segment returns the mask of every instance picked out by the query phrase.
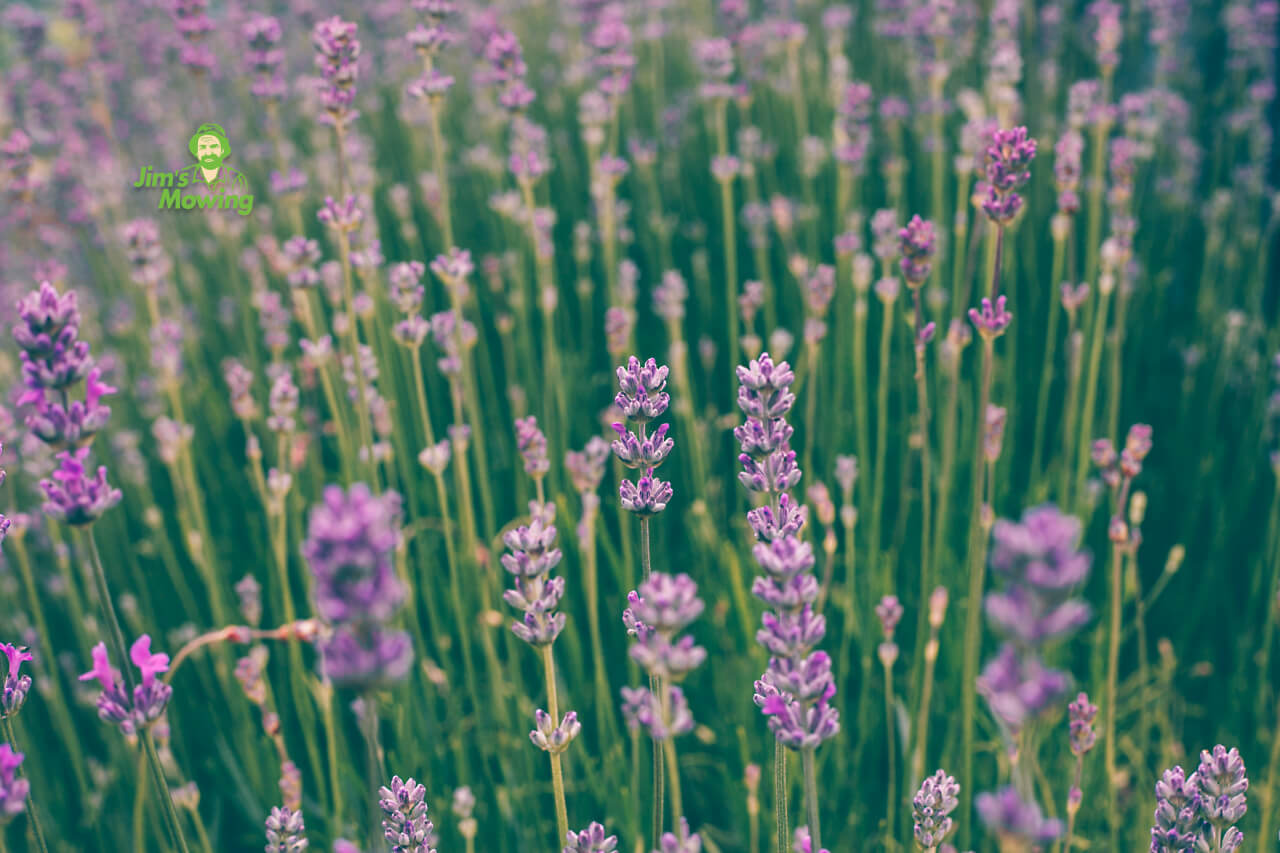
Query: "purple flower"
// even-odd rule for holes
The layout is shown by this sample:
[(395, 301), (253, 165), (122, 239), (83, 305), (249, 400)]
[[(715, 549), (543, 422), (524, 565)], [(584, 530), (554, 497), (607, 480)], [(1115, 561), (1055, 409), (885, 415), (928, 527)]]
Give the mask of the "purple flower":
[(637, 424), (642, 424), (662, 415), (668, 407), (670, 398), (665, 389), (669, 368), (664, 365), (660, 367), (652, 357), (642, 364), (636, 356), (630, 356), (627, 366), (617, 368), (616, 373), (620, 389), (614, 401), (627, 420)]
[(571, 483), (580, 494), (592, 493), (598, 488), (604, 476), (606, 463), (610, 453), (610, 444), (598, 436), (593, 436), (587, 443), (582, 451), (568, 451), (565, 455), (565, 467), (569, 474)]
[(524, 470), (536, 480), (540, 479), (549, 471), (550, 465), (547, 449), (547, 439), (538, 426), (536, 416), (530, 416), (518, 419), (515, 422), (517, 448), (523, 460)]
[(1093, 724), (1098, 712), (1098, 707), (1090, 703), (1088, 695), (1081, 691), (1075, 700), (1068, 705), (1070, 744), (1073, 755), (1082, 756), (1094, 747), (1097, 737)]
[(161, 716), (172, 695), (172, 687), (155, 677), (169, 669), (169, 656), (161, 653), (152, 653), (150, 649), (151, 638), (144, 634), (139, 637), (130, 648), (130, 659), (141, 673), (142, 681), (132, 688), (132, 695), (120, 677), (120, 673), (111, 666), (105, 643), (99, 642), (92, 650), (93, 669), (79, 677), (81, 681), (97, 680), (102, 690), (96, 702), (102, 721), (117, 724), (126, 735), (131, 735), (149, 725)]
[(597, 822), (593, 822), (586, 828), (577, 832), (571, 831), (567, 832), (566, 841), (562, 853), (614, 853), (617, 849), (617, 836), (606, 836), (604, 826)]
[(1045, 844), (1052, 842), (1062, 834), (1063, 828), (1061, 821), (1044, 817), (1038, 805), (1033, 802), (1024, 801), (1013, 786), (1009, 786), (994, 794), (986, 793), (978, 795), (975, 804), (980, 818), (985, 826), (1003, 840), (1020, 843)]
[(340, 686), (362, 687), (400, 680), (407, 675), (414, 654), (407, 634), (386, 627), (403, 602), (404, 591), (393, 566), (393, 553), (400, 542), (401, 500), (394, 490), (375, 496), (366, 485), (356, 482), (347, 492), (337, 485), (326, 486), (321, 503), (311, 508), (307, 536), (300, 548), (314, 578), (313, 587), (317, 614), (332, 627), (318, 644), (326, 674)]
[(627, 595), (630, 606), (623, 614), (624, 624), (637, 641), (631, 648), (631, 657), (650, 675), (673, 681), (680, 681), (705, 660), (706, 650), (695, 645), (692, 637), (687, 636), (676, 638), (676, 634), (688, 627), (702, 612), (705, 603), (697, 596), (697, 584), (686, 573), (674, 576), (654, 571), (637, 590)]
[(320, 92), (321, 104), (332, 121), (351, 120), (358, 114), (351, 108), (355, 98), (358, 75), (358, 61), (361, 45), (356, 36), (358, 25), (336, 16), (316, 23), (312, 35), (312, 44), (316, 51), (315, 64), (321, 75), (322, 85)]
[(883, 634), (886, 640), (892, 640), (897, 627), (905, 610), (896, 596), (889, 595), (882, 598), (875, 608), (876, 615), (881, 625)]
[(999, 295), (993, 305), (990, 299), (984, 297), (981, 302), (981, 310), (970, 308), (968, 312), (968, 316), (980, 335), (987, 339), (993, 339), (1003, 334), (1012, 321), (1013, 315), (1005, 310), (1006, 300), (1005, 295)]
[(292, 810), (287, 807), (273, 807), (265, 823), (265, 831), (267, 843), (265, 849), (266, 853), (297, 853), (306, 849), (310, 845), (305, 836), (305, 829), (302, 812)]
[(939, 769), (934, 775), (925, 779), (913, 799), (914, 836), (918, 845), (924, 849), (933, 849), (940, 845), (953, 828), (953, 821), (950, 815), (958, 805), (959, 786), (954, 778)]
[(561, 560), (562, 552), (553, 546), (558, 532), (554, 525), (555, 505), (530, 502), (531, 522), (527, 525), (518, 526), (504, 535), (504, 541), (510, 552), (501, 556), (502, 566), (513, 575), (513, 588), (504, 592), (504, 600), (512, 607), (523, 612), (522, 621), (512, 624), (512, 630), (518, 638), (536, 647), (550, 645), (565, 627), (566, 614), (554, 612), (564, 592), (564, 578), (550, 576), (550, 572)]
[(1165, 771), (1155, 786), (1157, 804), (1154, 815), (1154, 824), (1151, 831), (1150, 853), (1191, 853), (1195, 850), (1196, 842), (1202, 822), (1201, 811), (1201, 796), (1197, 787), (1194, 773), (1189, 780), (1182, 767), (1176, 766)]
[(690, 832), (687, 820), (683, 815), (679, 820), (679, 834), (668, 832), (663, 834), (659, 841), (658, 848), (654, 853), (700, 853), (702, 846), (700, 836)]
[(987, 196), (983, 201), (983, 210), (993, 221), (1002, 226), (1008, 224), (1020, 210), (1023, 198), (1017, 192), (1030, 178), (1029, 166), (1036, 153), (1036, 141), (1028, 138), (1025, 126), (1007, 130), (996, 129), (985, 152), (985, 175), (988, 188)]
[(7, 657), (7, 672), (3, 685), (3, 691), (0, 695), (0, 718), (13, 716), (21, 709), (31, 688), (32, 682), (31, 676), (20, 674), (20, 666), (25, 661), (30, 661), (34, 659), (25, 647), (19, 647), (5, 643), (0, 643), (0, 652)]
[(386, 817), (382, 823), (385, 839), (392, 844), (392, 853), (437, 853), (429, 844), (434, 831), (433, 823), (427, 816), (428, 807), (425, 802), (426, 788), (413, 779), (403, 780), (398, 776), (393, 776), (390, 787), (382, 787), (379, 792), (379, 805)]
[(28, 780), (17, 778), (16, 773), (24, 759), (24, 754), (13, 750), (9, 743), (0, 743), (0, 829), (11, 818), (24, 811), (30, 787)]
[(90, 476), (84, 464), (90, 448), (83, 447), (74, 451), (61, 451), (57, 455), (61, 465), (51, 475), (52, 479), (41, 480), (40, 485), (45, 494), (44, 512), (55, 519), (74, 526), (90, 524), (122, 500), (122, 493), (108, 484), (106, 480), (106, 466), (100, 466), (95, 475)]
[(916, 215), (909, 222), (899, 233), (899, 251), (901, 255), (900, 266), (909, 287), (916, 288), (921, 287), (927, 279), (931, 271), (931, 261), (935, 251), (935, 236), (933, 223)]
[[(1219, 743), (1211, 751), (1202, 749), (1199, 765), (1193, 777), (1201, 797), (1201, 806), (1204, 819), (1210, 826), (1215, 845), (1212, 849), (1231, 850), (1238, 846), (1242, 836), (1232, 825), (1242, 819), (1247, 810), (1246, 795), (1248, 784), (1245, 766), (1236, 748), (1227, 749)], [(1234, 844), (1229, 844), (1228, 839), (1236, 839)]]
[(582, 727), (575, 711), (568, 711), (557, 725), (551, 715), (538, 708), (535, 713), (536, 728), (530, 732), (530, 737), (535, 746), (549, 753), (559, 754), (564, 752), (581, 731)]
[(619, 492), (622, 506), (627, 510), (642, 517), (655, 515), (665, 509), (674, 493), (670, 483), (646, 474), (634, 483), (625, 479), (620, 483)]

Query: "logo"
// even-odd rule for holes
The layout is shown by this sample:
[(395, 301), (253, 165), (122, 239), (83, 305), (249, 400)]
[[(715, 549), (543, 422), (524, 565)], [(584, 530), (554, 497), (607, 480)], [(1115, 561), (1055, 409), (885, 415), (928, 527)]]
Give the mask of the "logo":
[(252, 212), (254, 199), (245, 176), (226, 161), (231, 153), (230, 143), (223, 128), (215, 123), (209, 122), (200, 125), (191, 137), (186, 147), (196, 163), (176, 171), (163, 171), (150, 166), (143, 166), (137, 180), (131, 185), (137, 189), (160, 189), (158, 210), (204, 210), (233, 211), (245, 217)]

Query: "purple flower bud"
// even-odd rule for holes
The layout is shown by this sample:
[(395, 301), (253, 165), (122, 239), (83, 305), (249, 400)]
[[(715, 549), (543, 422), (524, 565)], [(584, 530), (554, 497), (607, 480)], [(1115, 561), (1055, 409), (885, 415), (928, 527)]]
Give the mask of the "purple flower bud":
[(1176, 766), (1165, 771), (1155, 785), (1157, 804), (1154, 815), (1154, 823), (1151, 833), (1151, 853), (1190, 853), (1196, 849), (1196, 840), (1203, 822), (1201, 794), (1198, 790), (1194, 773), (1189, 780), (1182, 767)]
[(1096, 742), (1097, 736), (1093, 726), (1094, 721), (1098, 712), (1098, 707), (1090, 703), (1086, 693), (1082, 692), (1068, 706), (1070, 742), (1071, 750), (1076, 756), (1082, 756), (1093, 748)]
[(288, 807), (272, 807), (271, 813), (265, 821), (266, 853), (297, 853), (307, 848), (309, 843), (305, 836), (305, 829), (302, 812), (289, 809)]
[(82, 447), (74, 451), (62, 451), (56, 455), (61, 465), (51, 475), (52, 479), (41, 480), (40, 484), (46, 498), (43, 509), (49, 516), (73, 526), (90, 524), (122, 500), (122, 493), (108, 484), (106, 480), (106, 466), (100, 466), (94, 476), (89, 475), (85, 465), (90, 448)]
[(20, 674), (20, 667), (23, 661), (30, 661), (34, 659), (25, 647), (19, 647), (5, 643), (0, 643), (0, 652), (7, 657), (7, 670), (3, 685), (3, 691), (0, 695), (0, 717), (8, 717), (17, 713), (22, 708), (32, 684), (31, 676)]
[(425, 802), (426, 788), (413, 779), (403, 780), (398, 776), (393, 776), (389, 787), (383, 786), (379, 792), (379, 806), (386, 817), (382, 822), (385, 838), (391, 845), (392, 853), (436, 853), (429, 843), (434, 833), (433, 823), (427, 816), (428, 807)]
[(909, 287), (918, 288), (922, 286), (931, 272), (931, 262), (935, 249), (934, 223), (922, 219), (916, 214), (899, 233), (900, 266)]
[(593, 822), (586, 828), (577, 832), (571, 831), (567, 832), (566, 841), (562, 853), (613, 853), (618, 849), (616, 836), (606, 836), (604, 826), (597, 822)]
[(568, 711), (557, 725), (552, 717), (540, 708), (535, 711), (536, 728), (530, 732), (531, 741), (541, 749), (552, 754), (559, 754), (564, 752), (581, 731), (582, 727), (575, 711)]
[(934, 775), (925, 779), (913, 799), (914, 836), (918, 845), (926, 850), (938, 847), (954, 827), (950, 815), (958, 805), (959, 786), (954, 778), (939, 769)]
[(1012, 321), (1013, 315), (1005, 310), (1006, 300), (1005, 295), (999, 295), (993, 307), (990, 299), (984, 297), (981, 302), (981, 311), (970, 307), (968, 316), (980, 335), (987, 339), (993, 339), (1003, 334)]
[(897, 626), (903, 615), (904, 609), (896, 596), (889, 595), (883, 597), (874, 609), (881, 626), (884, 637), (888, 640), (892, 640)]
[(622, 505), (625, 509), (639, 516), (651, 516), (663, 511), (674, 494), (670, 483), (649, 475), (644, 475), (635, 483), (625, 479), (620, 482), (619, 493)]
[(983, 202), (983, 209), (992, 220), (1000, 225), (1006, 225), (1015, 217), (1022, 205), (1022, 200), (1017, 191), (1030, 179), (1029, 166), (1036, 153), (1036, 141), (1028, 138), (1025, 126), (1007, 130), (995, 130), (985, 152), (985, 175), (988, 188), (987, 196)]
[(1228, 749), (1219, 744), (1211, 751), (1202, 749), (1199, 765), (1193, 777), (1201, 798), (1202, 816), (1219, 834), (1240, 820), (1246, 812), (1246, 792), (1249, 785), (1244, 764), (1236, 748)]

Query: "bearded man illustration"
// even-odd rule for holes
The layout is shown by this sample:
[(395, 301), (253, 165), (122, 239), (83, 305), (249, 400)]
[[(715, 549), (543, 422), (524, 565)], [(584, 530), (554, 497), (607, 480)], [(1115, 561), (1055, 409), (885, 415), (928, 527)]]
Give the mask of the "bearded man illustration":
[(223, 128), (215, 123), (209, 122), (200, 125), (189, 141), (189, 151), (197, 160), (196, 164), (187, 169), (193, 173), (197, 172), (209, 188), (234, 186), (239, 187), (247, 187), (247, 182), (243, 174), (225, 162), (231, 152), (229, 141)]

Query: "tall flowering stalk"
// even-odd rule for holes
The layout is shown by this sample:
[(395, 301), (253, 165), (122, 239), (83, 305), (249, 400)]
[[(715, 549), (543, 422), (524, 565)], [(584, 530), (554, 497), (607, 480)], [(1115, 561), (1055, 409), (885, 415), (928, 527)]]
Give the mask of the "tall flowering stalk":
[[(673, 494), (671, 484), (656, 477), (655, 472), (673, 449), (674, 441), (665, 437), (670, 425), (662, 424), (652, 433), (648, 433), (648, 424), (665, 413), (670, 403), (670, 395), (665, 391), (669, 368), (651, 358), (642, 364), (636, 356), (630, 356), (627, 365), (616, 368), (619, 389), (614, 402), (628, 423), (612, 424), (617, 437), (611, 446), (614, 454), (625, 467), (642, 472), (636, 482), (623, 478), (619, 485), (619, 495), (622, 507), (639, 518), (642, 579), (647, 582), (652, 573), (652, 564), (649, 523), (652, 517), (665, 509)], [(664, 791), (664, 766), (659, 739), (653, 739), (653, 816), (651, 826), (651, 838), (656, 845), (661, 834)], [(662, 696), (665, 690), (657, 673), (650, 676), (650, 694)]]
[(1073, 843), (1073, 833), (1075, 822), (1083, 797), (1081, 789), (1084, 757), (1096, 744), (1097, 735), (1093, 725), (1099, 709), (1090, 702), (1086, 693), (1082, 692), (1068, 706), (1070, 749), (1076, 760), (1073, 782), (1068, 794), (1066, 807), (1067, 823), (1064, 841), (1064, 853), (1069, 853)]
[(1061, 699), (1067, 691), (1069, 676), (1044, 665), (1043, 649), (1072, 635), (1091, 617), (1088, 605), (1072, 596), (1088, 577), (1091, 557), (1078, 550), (1082, 524), (1050, 504), (1026, 511), (1018, 523), (1000, 519), (994, 525), (991, 567), (1002, 587), (986, 596), (984, 604), (989, 624), (1004, 640), (996, 656), (989, 661), (976, 683), (1007, 741), (1012, 763), (1012, 785), (999, 793), (981, 795), (978, 807), (984, 822), (1000, 836), (1002, 848), (1015, 851), (1059, 837), (1063, 831), (1060, 822), (1042, 822), (1033, 795), (1035, 752), (1028, 740), (1028, 724)]
[[(395, 571), (394, 552), (400, 544), (401, 499), (394, 491), (375, 496), (364, 483), (356, 483), (347, 491), (336, 485), (325, 487), (322, 502), (310, 510), (307, 536), (300, 549), (312, 573), (316, 613), (328, 626), (317, 643), (323, 680), (359, 691), (363, 697), (361, 718), (366, 746), (368, 783), (375, 794), (382, 775), (378, 744), (379, 718), (373, 692), (407, 677), (415, 655), (409, 633), (390, 626), (404, 602), (405, 591)], [(370, 822), (370, 837), (376, 837), (377, 817)]]
[[(933, 585), (931, 569), (932, 499), (932, 448), (926, 365), (927, 346), (936, 333), (936, 323), (925, 323), (921, 292), (931, 273), (936, 244), (934, 224), (916, 215), (899, 232), (900, 269), (912, 296), (915, 368), (914, 372), (917, 400), (918, 434), (920, 438), (921, 498), (920, 566), (920, 596)], [(917, 607), (916, 662), (913, 673), (918, 671), (925, 646), (927, 607)]]
[(679, 827), (681, 844), (688, 843), (690, 836), (684, 816), (675, 738), (692, 730), (693, 718), (682, 690), (677, 685), (705, 660), (707, 652), (688, 635), (679, 636), (702, 612), (705, 603), (697, 596), (697, 584), (686, 574), (672, 575), (654, 572), (628, 597), (629, 607), (623, 614), (624, 625), (636, 640), (629, 653), (658, 686), (658, 694), (641, 687), (623, 692), (628, 714), (648, 731), (655, 744), (662, 744), (670, 780), (673, 824)]
[(555, 666), (552, 645), (564, 628), (566, 615), (555, 611), (564, 593), (564, 577), (551, 577), (550, 572), (559, 564), (563, 553), (556, 547), (555, 504), (530, 502), (530, 523), (511, 529), (503, 537), (509, 552), (501, 557), (502, 566), (513, 576), (513, 588), (504, 592), (504, 600), (514, 608), (523, 612), (522, 619), (511, 626), (513, 634), (540, 652), (546, 684), (548, 709), (537, 709), (535, 716), (536, 728), (529, 733), (533, 744), (549, 754), (555, 804), (558, 838), (563, 839), (568, 831), (568, 824), (561, 756), (581, 730), (575, 710), (560, 716)]
[(775, 363), (767, 352), (736, 370), (739, 382), (738, 403), (747, 420), (734, 430), (741, 447), (739, 482), (763, 500), (746, 516), (757, 540), (752, 553), (763, 574), (753, 582), (752, 593), (767, 605), (756, 640), (770, 653), (769, 667), (756, 683), (754, 700), (768, 718), (779, 750), (775, 755), (775, 790), (779, 849), (785, 849), (787, 835), (785, 761), (781, 746), (801, 752), (807, 821), (814, 848), (821, 848), (814, 752), (820, 744), (839, 733), (839, 714), (830, 701), (836, 690), (829, 656), (816, 648), (826, 633), (825, 617), (813, 607), (821, 588), (813, 572), (815, 561), (812, 546), (798, 536), (808, 516), (805, 507), (793, 501), (790, 492), (802, 477), (789, 442), (794, 431), (785, 418), (796, 400), (790, 389), (795, 377), (787, 362)]
[(898, 795), (897, 778), (897, 760), (899, 749), (894, 733), (894, 700), (893, 669), (899, 655), (899, 648), (895, 641), (896, 629), (903, 615), (903, 607), (896, 596), (890, 595), (883, 597), (874, 609), (881, 627), (882, 641), (877, 648), (877, 656), (882, 666), (884, 681), (884, 703), (887, 789), (885, 826), (887, 838), (895, 838), (895, 820)]
[[(47, 280), (18, 303), (19, 321), (13, 328), (14, 341), (19, 345), (24, 389), (18, 403), (32, 406), (26, 425), (38, 439), (58, 450), (59, 467), (40, 484), (46, 499), (42, 507), (46, 515), (80, 530), (79, 540), (85, 552), (114, 653), (121, 660), (130, 657), (92, 530), (92, 523), (121, 501), (122, 493), (107, 482), (105, 465), (92, 472), (86, 464), (94, 435), (106, 426), (111, 411), (101, 400), (116, 390), (101, 381), (101, 372), (90, 353), (89, 344), (79, 338), (80, 312), (75, 291), (60, 294)], [(188, 846), (150, 733), (144, 725), (140, 733), (149, 767), (176, 845), (185, 853)], [(95, 670), (111, 678), (104, 643), (94, 649)], [(131, 707), (135, 686), (131, 674), (126, 671), (124, 685), (125, 708)], [(143, 677), (149, 695), (155, 683), (153, 669), (149, 678)], [(70, 396), (83, 382), (83, 400)], [(109, 682), (101, 682), (106, 694)]]
[(1108, 782), (1108, 820), (1113, 840), (1118, 832), (1117, 793), (1114, 782), (1116, 770), (1116, 705), (1119, 676), (1119, 653), (1122, 625), (1124, 559), (1138, 544), (1126, 521), (1132, 483), (1141, 472), (1143, 461), (1152, 448), (1151, 426), (1135, 423), (1129, 430), (1123, 450), (1118, 455), (1110, 439), (1099, 439), (1092, 443), (1091, 458), (1111, 492), (1112, 513), (1108, 527), (1111, 548), (1109, 596), (1110, 614), (1105, 701), (1104, 760)]

